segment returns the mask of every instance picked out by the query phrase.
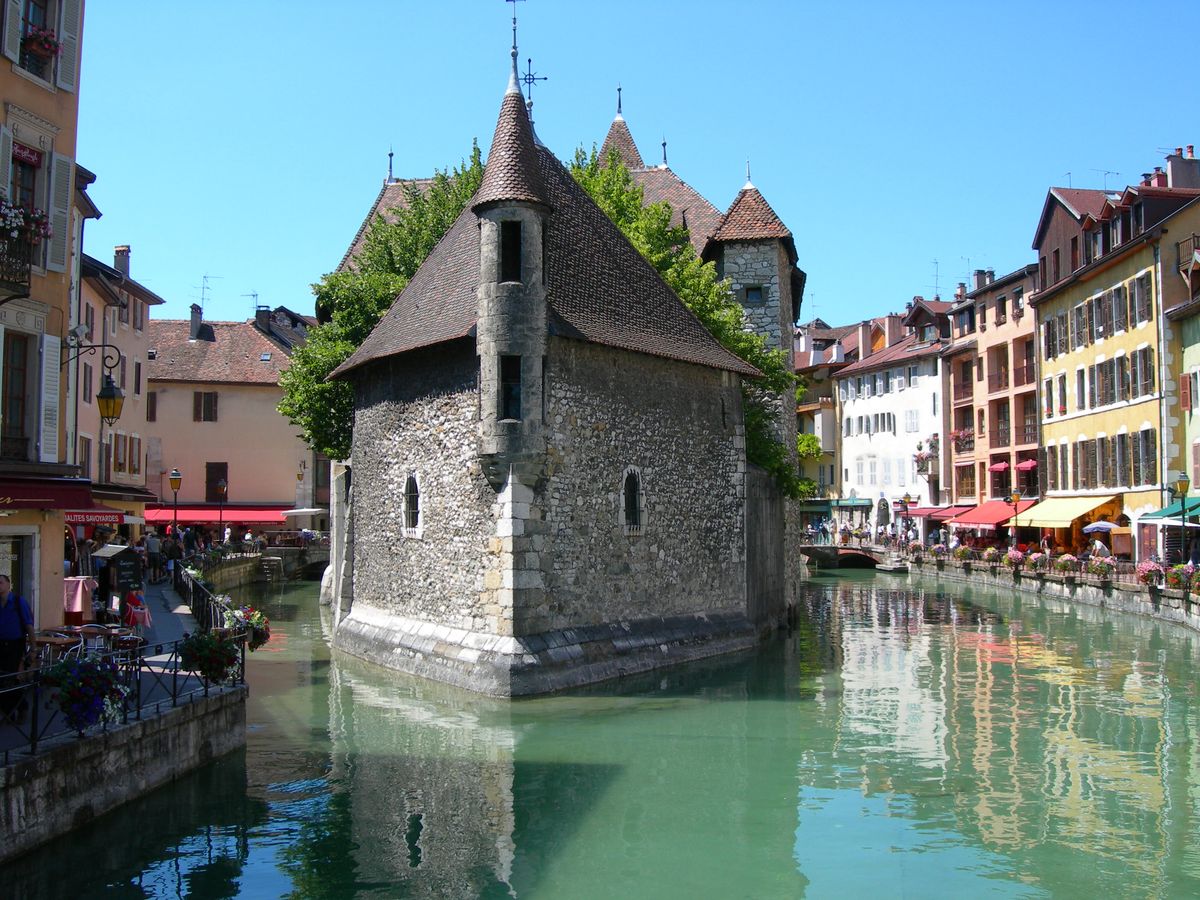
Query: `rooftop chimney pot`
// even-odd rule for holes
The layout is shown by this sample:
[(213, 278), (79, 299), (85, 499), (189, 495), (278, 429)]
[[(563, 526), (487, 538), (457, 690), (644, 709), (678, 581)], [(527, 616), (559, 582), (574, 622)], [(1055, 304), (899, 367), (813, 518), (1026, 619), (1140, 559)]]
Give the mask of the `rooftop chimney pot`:
[(129, 245), (118, 245), (114, 247), (114, 268), (118, 270), (124, 276), (129, 278), (130, 266), (130, 255), (131, 249)]
[(190, 317), (189, 340), (197, 340), (202, 322), (202, 308), (197, 304), (193, 303), (190, 308)]

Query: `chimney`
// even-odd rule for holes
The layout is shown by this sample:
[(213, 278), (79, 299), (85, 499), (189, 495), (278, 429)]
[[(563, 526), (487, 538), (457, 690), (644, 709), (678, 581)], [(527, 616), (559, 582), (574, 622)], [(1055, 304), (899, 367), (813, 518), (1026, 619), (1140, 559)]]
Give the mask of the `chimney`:
[(1166, 187), (1168, 186), (1166, 174), (1161, 166), (1156, 166), (1151, 181), (1151, 185), (1157, 187)]
[(830, 347), (827, 361), (830, 363), (840, 363), (844, 362), (844, 348), (841, 341), (837, 341)]
[(120, 272), (124, 276), (128, 279), (130, 272), (130, 255), (131, 249), (129, 245), (118, 245), (114, 247), (114, 268)]
[(190, 319), (189, 340), (195, 340), (199, 339), (199, 334), (202, 323), (202, 308), (197, 304), (192, 304), (190, 308)]
[(955, 295), (956, 302), (965, 299), (966, 291), (966, 283), (961, 282), (957, 284)]
[(978, 290), (982, 288), (986, 285), (986, 272), (982, 269), (976, 269), (973, 273), (973, 290)]
[(1172, 188), (1200, 188), (1200, 159), (1196, 159), (1194, 155), (1194, 147), (1190, 144), (1187, 148), (1188, 154), (1185, 158), (1182, 148), (1177, 148), (1176, 153), (1166, 158), (1166, 184)]
[(1145, 186), (1149, 186), (1150, 184), (1151, 177), (1150, 173), (1142, 173), (1140, 185)]
[(995, 276), (994, 269), (986, 269), (986, 284), (990, 285), (994, 282)]
[(269, 307), (260, 306), (255, 309), (255, 323), (257, 328), (265, 334), (271, 335), (271, 311)]
[(858, 351), (860, 360), (867, 358), (871, 353), (871, 320), (864, 320), (858, 327)]
[(886, 346), (890, 347), (904, 338), (904, 329), (902, 323), (902, 316), (893, 313), (886, 316), (885, 323)]

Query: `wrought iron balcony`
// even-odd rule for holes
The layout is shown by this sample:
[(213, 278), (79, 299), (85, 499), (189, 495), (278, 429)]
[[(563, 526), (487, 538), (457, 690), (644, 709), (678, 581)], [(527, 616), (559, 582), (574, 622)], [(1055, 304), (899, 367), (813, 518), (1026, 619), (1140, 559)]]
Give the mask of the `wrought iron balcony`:
[(0, 233), (0, 302), (30, 296), (30, 277), (34, 245), (29, 234), (22, 231), (14, 235), (10, 232)]
[(1009, 385), (1009, 374), (1007, 370), (1000, 370), (1002, 371), (992, 373), (988, 376), (989, 390), (991, 392), (1007, 389)]
[(1017, 435), (1019, 444), (1036, 444), (1038, 440), (1037, 435), (1037, 424), (1026, 424), (1018, 427)]
[(1035, 368), (1033, 364), (1029, 364), (1017, 367), (1014, 371), (1014, 378), (1013, 382), (1015, 387), (1019, 387), (1035, 383)]
[(966, 383), (959, 383), (955, 384), (953, 392), (953, 398), (955, 402), (959, 402), (973, 399), (974, 387), (970, 381)]
[(955, 454), (964, 454), (973, 452), (975, 445), (975, 439), (974, 436), (953, 439), (954, 450)]
[(999, 448), (1009, 446), (1011, 441), (1011, 434), (1010, 429), (1006, 426), (1001, 426), (993, 430), (990, 435), (990, 448)]

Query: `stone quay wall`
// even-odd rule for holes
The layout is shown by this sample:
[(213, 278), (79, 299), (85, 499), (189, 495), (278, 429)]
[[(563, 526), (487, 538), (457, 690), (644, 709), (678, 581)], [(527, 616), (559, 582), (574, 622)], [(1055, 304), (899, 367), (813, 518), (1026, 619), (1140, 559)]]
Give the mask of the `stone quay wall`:
[(0, 862), (6, 861), (67, 832), (198, 767), (245, 745), (245, 685), (197, 697), (193, 702), (85, 738), (47, 745), (36, 756), (18, 759), (3, 769), (0, 797)]
[(1015, 576), (1011, 570), (1001, 565), (995, 566), (974, 562), (966, 569), (952, 560), (946, 560), (940, 566), (931, 559), (927, 559), (915, 566), (910, 560), (909, 580), (928, 579), (983, 586), (1055, 598), (1089, 606), (1135, 614), (1188, 627), (1200, 632), (1200, 598), (1190, 597), (1180, 590), (1121, 582), (1101, 583), (1092, 576), (1081, 575), (1070, 578), (1052, 572), (1040, 575), (1024, 570)]

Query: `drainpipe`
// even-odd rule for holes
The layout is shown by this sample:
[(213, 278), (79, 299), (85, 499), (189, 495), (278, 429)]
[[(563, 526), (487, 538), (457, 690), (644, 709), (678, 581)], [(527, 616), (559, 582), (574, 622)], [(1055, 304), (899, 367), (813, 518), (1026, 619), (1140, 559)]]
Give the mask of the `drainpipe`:
[[(1041, 454), (1038, 467), (1038, 501), (1043, 501), (1046, 497), (1048, 474), (1045, 470), (1048, 455), (1045, 451), (1045, 441), (1043, 431), (1043, 419), (1045, 407), (1045, 399), (1041, 394), (1043, 386), (1041, 363), (1041, 355), (1043, 351), (1038, 307), (1026, 300), (1032, 314), (1033, 328), (1035, 383), (1035, 398), (1039, 399), (1037, 414), (1037, 439)], [(1032, 299), (1036, 299), (1036, 291)]]
[[(1160, 508), (1166, 507), (1167, 463), (1167, 423), (1166, 396), (1168, 381), (1166, 377), (1165, 356), (1166, 358), (1165, 317), (1163, 313), (1163, 287), (1160, 238), (1165, 228), (1153, 242), (1154, 276), (1155, 286), (1158, 302), (1155, 312), (1157, 322), (1159, 391), (1160, 399), (1158, 404), (1160, 423), (1159, 433), (1160, 475)], [(1165, 533), (1160, 529), (1160, 554), (1165, 560)], [(1181, 534), (1181, 556), (1185, 541)], [(1136, 545), (1138, 535), (1134, 535)]]

